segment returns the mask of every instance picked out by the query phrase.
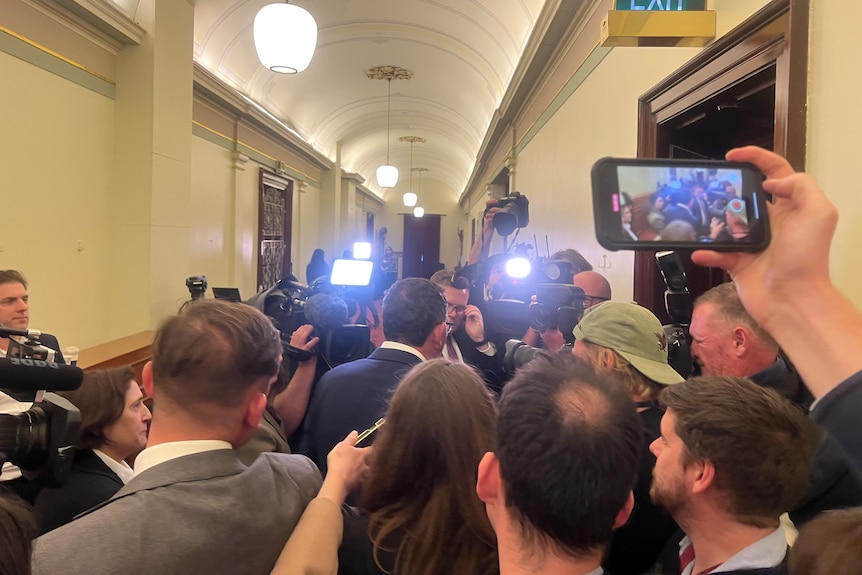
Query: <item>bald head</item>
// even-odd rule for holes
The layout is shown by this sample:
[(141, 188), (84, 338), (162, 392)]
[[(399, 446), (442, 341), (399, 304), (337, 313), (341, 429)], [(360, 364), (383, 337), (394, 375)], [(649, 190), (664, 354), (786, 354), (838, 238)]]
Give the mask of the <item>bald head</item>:
[(573, 279), (573, 284), (583, 290), (585, 294), (585, 308), (611, 299), (611, 288), (609, 283), (605, 277), (594, 271), (584, 271), (575, 275)]

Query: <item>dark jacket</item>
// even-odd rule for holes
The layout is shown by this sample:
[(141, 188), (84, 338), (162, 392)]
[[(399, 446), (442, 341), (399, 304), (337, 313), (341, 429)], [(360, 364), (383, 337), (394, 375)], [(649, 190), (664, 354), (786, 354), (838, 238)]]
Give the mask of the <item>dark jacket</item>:
[[(352, 430), (361, 431), (373, 425), (385, 412), (392, 394), (403, 376), (415, 365), (421, 362), (419, 357), (408, 352), (395, 349), (378, 348), (366, 358), (340, 365), (323, 375), (312, 391), (305, 420), (300, 450), (317, 464), (322, 473), (326, 473), (326, 457), (330, 450)], [(373, 434), (367, 443), (373, 441)]]
[(451, 335), (460, 349), (464, 362), (477, 370), (484, 380), (487, 387), (497, 395), (501, 393), (505, 377), (502, 365), (502, 350), (498, 347), (495, 355), (489, 356), (479, 351), (476, 343), (472, 341), (463, 326)]
[(70, 522), (77, 515), (109, 499), (123, 487), (123, 481), (91, 450), (79, 450), (75, 456), (69, 477), (62, 486), (53, 488), (42, 488), (35, 502), (35, 510), (40, 518), (43, 533), (50, 531)]
[(811, 412), (811, 417), (828, 431), (842, 448), (850, 465), (856, 472), (857, 476), (862, 476), (862, 435), (859, 428), (859, 419), (862, 412), (862, 370), (841, 383), (823, 397), (819, 401)]

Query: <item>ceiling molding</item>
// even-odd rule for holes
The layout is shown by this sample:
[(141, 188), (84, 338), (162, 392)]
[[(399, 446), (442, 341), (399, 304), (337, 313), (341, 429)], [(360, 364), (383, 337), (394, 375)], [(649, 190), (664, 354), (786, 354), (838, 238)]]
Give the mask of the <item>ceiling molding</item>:
[[(91, 26), (111, 39), (113, 44), (119, 43), (120, 48), (124, 45), (139, 45), (147, 31), (131, 19), (114, 4), (107, 0), (34, 0), (40, 4), (58, 13), (63, 13), (57, 9), (57, 5), (61, 6), (65, 11)], [(69, 20), (78, 24), (74, 20)]]
[(241, 115), (268, 132), (279, 141), (301, 156), (321, 169), (332, 169), (334, 162), (289, 130), (287, 126), (259, 108), (233, 88), (204, 68), (199, 63), (194, 62), (194, 88), (214, 99), (232, 112)]

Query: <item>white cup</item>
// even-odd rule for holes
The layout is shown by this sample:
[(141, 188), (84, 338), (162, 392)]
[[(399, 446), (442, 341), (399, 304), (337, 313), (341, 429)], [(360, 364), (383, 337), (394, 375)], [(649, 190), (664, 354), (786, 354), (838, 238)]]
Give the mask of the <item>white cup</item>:
[(62, 353), (64, 357), (66, 364), (71, 365), (76, 365), (78, 361), (79, 352), (80, 352), (79, 348), (74, 346), (67, 346), (62, 349)]

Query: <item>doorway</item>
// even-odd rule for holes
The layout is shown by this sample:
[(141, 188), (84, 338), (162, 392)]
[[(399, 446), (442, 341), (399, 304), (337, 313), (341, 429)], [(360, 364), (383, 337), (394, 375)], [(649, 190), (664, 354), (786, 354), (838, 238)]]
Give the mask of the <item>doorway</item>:
[[(797, 170), (804, 168), (807, 83), (807, 51), (809, 0), (774, 0), (641, 97), (639, 103), (638, 157), (722, 159), (727, 150), (742, 145), (757, 145), (783, 154)], [(634, 300), (653, 311), (665, 324), (671, 322), (664, 305), (665, 286), (656, 267), (654, 252), (637, 252), (635, 256), (634, 281)], [(689, 253), (681, 253), (690, 291), (695, 298), (712, 287), (729, 280), (721, 269), (704, 268), (691, 264)]]
[(402, 278), (413, 277), (430, 278), (432, 274), (440, 268), (440, 241), (441, 215), (426, 215), (420, 219), (410, 214), (404, 214), (404, 241), (402, 267)]

